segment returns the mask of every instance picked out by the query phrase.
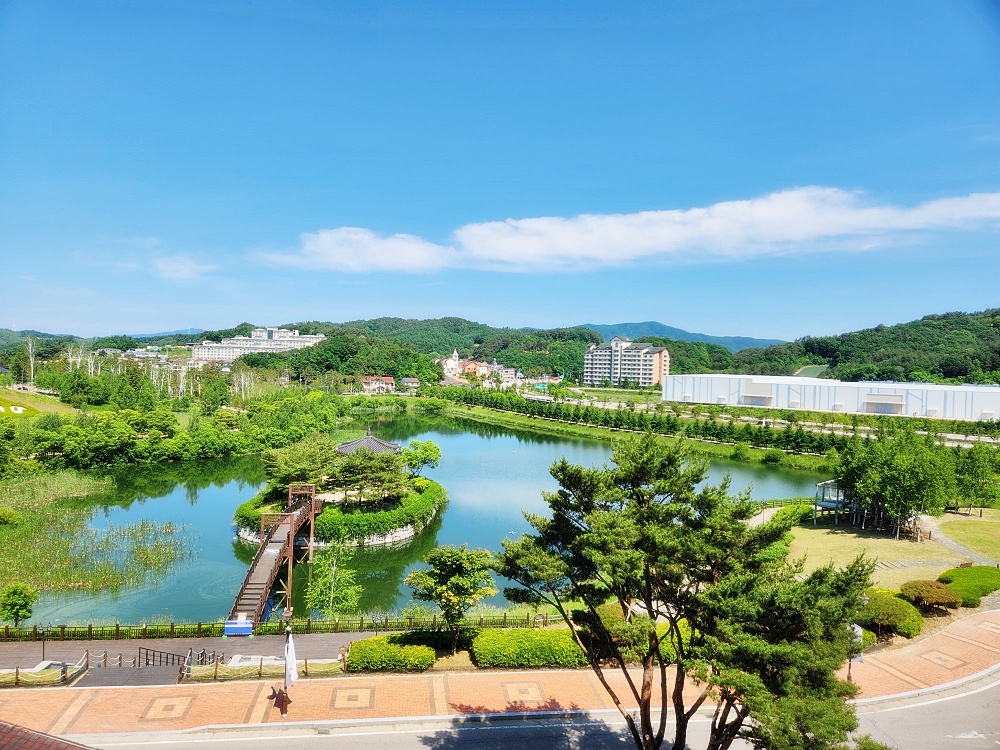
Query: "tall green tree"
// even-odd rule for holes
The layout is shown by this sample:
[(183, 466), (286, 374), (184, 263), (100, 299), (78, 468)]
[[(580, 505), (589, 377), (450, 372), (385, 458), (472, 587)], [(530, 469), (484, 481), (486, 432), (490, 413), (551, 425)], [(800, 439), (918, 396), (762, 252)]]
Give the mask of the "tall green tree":
[(424, 468), (436, 468), (439, 464), (441, 456), (441, 450), (432, 440), (419, 441), (413, 440), (401, 453), (401, 458), (403, 465), (412, 477), (419, 476)]
[(1000, 499), (1000, 483), (998, 479), (997, 472), (1000, 467), (1000, 457), (996, 447), (977, 442), (972, 448), (958, 452), (956, 459), (956, 477), (959, 491), (969, 507), (971, 514), (972, 508), (992, 506)]
[(837, 476), (838, 485), (870, 513), (885, 513), (893, 520), (898, 531), (909, 518), (917, 514), (940, 515), (946, 503), (956, 494), (955, 465), (952, 452), (936, 444), (933, 435), (919, 435), (911, 428), (895, 430), (884, 429), (873, 439), (851, 439), (842, 451)]
[(464, 544), (460, 547), (448, 545), (438, 547), (430, 551), (424, 559), (430, 569), (414, 571), (408, 575), (405, 582), (413, 589), (415, 599), (436, 603), (441, 610), (443, 618), (451, 631), (453, 654), (457, 651), (461, 623), (468, 609), (480, 601), (497, 593), (491, 574), (494, 559), (488, 550), (469, 550)]
[[(826, 567), (804, 577), (801, 566), (786, 563), (787, 546), (781, 543), (792, 521), (778, 517), (757, 527), (747, 524), (757, 509), (745, 494), (730, 498), (728, 483), (704, 487), (707, 465), (689, 461), (682, 446), (666, 444), (647, 434), (615, 442), (611, 467), (590, 468), (559, 460), (550, 470), (561, 488), (544, 496), (552, 515), (525, 514), (535, 532), (505, 543), (496, 570), (522, 586), (504, 590), (512, 600), (551, 604), (561, 613), (599, 679), (624, 717), (638, 750), (659, 750), (664, 740), (669, 706), (676, 721), (672, 747), (687, 747), (689, 721), (710, 697), (716, 703), (708, 749), (723, 750), (742, 737), (761, 747), (837, 748), (856, 723), (842, 699), (851, 689), (833, 674), (852, 651), (849, 629), (872, 568), (860, 559), (841, 572)], [(601, 610), (612, 601), (625, 625), (611, 624)], [(621, 695), (606, 674), (608, 668), (620, 671), (626, 687)], [(643, 670), (637, 681), (628, 667), (637, 650)], [(686, 706), (684, 692), (696, 686), (702, 692)], [(636, 717), (625, 706), (627, 701), (639, 706)]]
[(306, 603), (310, 610), (319, 610), (329, 617), (358, 614), (360, 608), (360, 598), (364, 588), (357, 581), (357, 571), (349, 565), (353, 557), (353, 552), (349, 547), (335, 545), (317, 552), (314, 557), (311, 575), (306, 592)]
[(39, 595), (38, 590), (25, 583), (14, 582), (4, 587), (0, 592), (0, 619), (14, 622), (15, 627), (19, 627), (21, 621), (31, 617), (32, 612)]

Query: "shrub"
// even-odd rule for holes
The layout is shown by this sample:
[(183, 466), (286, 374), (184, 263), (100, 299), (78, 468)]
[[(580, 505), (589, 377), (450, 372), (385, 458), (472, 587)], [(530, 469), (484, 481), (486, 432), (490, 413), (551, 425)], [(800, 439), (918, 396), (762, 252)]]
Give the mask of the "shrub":
[(744, 442), (738, 442), (734, 447), (730, 455), (730, 459), (736, 461), (748, 462), (752, 460), (752, 454), (749, 445)]
[(8, 507), (0, 507), (0, 526), (9, 525), (16, 525), (19, 521), (19, 517), (17, 512), (15, 509)]
[(862, 628), (862, 640), (861, 647), (862, 651), (866, 650), (877, 643), (878, 637), (876, 633), (868, 629)]
[(489, 629), (481, 632), (474, 640), (472, 646), (472, 655), (477, 665), (482, 668), (574, 667), (586, 666), (587, 660), (569, 630), (537, 630), (519, 629), (509, 630)]
[(798, 503), (784, 506), (775, 513), (774, 518), (785, 519), (791, 519), (793, 526), (812, 521), (814, 509), (812, 504), (806, 502)]
[(347, 662), (349, 671), (366, 672), (370, 671), (381, 672), (419, 672), (427, 670), (434, 664), (436, 657), (434, 649), (423, 645), (407, 645), (400, 643), (398, 636), (378, 636), (373, 638), (355, 641), (351, 647)]
[(446, 502), (446, 494), (443, 486), (434, 481), (423, 492), (409, 491), (401, 498), (399, 506), (388, 510), (372, 510), (354, 507), (346, 510), (340, 507), (328, 507), (316, 518), (315, 531), (317, 538), (330, 541), (357, 540), (376, 535), (386, 535), (398, 529), (411, 525), (421, 530), (428, 523)]
[(944, 572), (937, 578), (941, 582), (947, 584), (961, 596), (963, 607), (979, 607), (981, 597), (1000, 589), (1000, 569), (987, 566), (973, 566), (966, 568), (954, 568)]
[(870, 589), (867, 593), (868, 601), (859, 614), (858, 623), (864, 628), (875, 631), (880, 637), (890, 633), (895, 633), (908, 638), (914, 637), (921, 632), (923, 623), (922, 616), (917, 608), (891, 591), (880, 589)]
[(930, 612), (940, 608), (956, 608), (962, 605), (964, 599), (954, 589), (941, 582), (929, 580), (915, 580), (904, 583), (901, 587), (901, 596), (925, 612)]
[[(429, 629), (420, 629), (397, 634), (393, 636), (399, 645), (417, 645), (426, 646), (439, 651), (446, 651), (451, 652), (452, 646), (452, 634), (449, 630)], [(479, 627), (463, 626), (459, 630), (458, 648), (465, 650), (470, 649), (473, 641), (480, 631)]]
[(234, 514), (234, 522), (238, 527), (256, 530), (260, 529), (262, 506), (268, 503), (270, 499), (266, 489), (255, 495), (238, 506)]
[(781, 465), (785, 459), (785, 455), (783, 451), (777, 448), (771, 448), (766, 450), (762, 459), (762, 463), (769, 465)]

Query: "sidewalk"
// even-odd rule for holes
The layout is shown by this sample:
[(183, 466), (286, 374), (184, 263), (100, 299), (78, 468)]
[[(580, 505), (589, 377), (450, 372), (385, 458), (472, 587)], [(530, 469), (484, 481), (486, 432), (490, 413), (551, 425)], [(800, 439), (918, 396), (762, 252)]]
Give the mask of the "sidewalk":
[[(292, 690), (288, 720), (283, 720), (267, 698), (274, 681), (263, 681), (122, 688), (58, 688), (5, 690), (0, 693), (0, 719), (56, 735), (80, 735), (121, 732), (155, 732), (223, 725), (255, 725), (288, 721), (367, 721), (391, 718), (446, 717), (479, 714), (614, 709), (613, 703), (591, 670), (566, 670), (431, 672), (414, 675), (350, 675), (331, 679), (299, 681)], [(875, 699), (956, 682), (1000, 665), (1000, 609), (965, 617), (924, 640), (888, 652), (872, 655), (852, 667), (853, 678), (861, 687), (860, 699)], [(617, 688), (624, 688), (623, 676), (609, 672), (610, 681)]]

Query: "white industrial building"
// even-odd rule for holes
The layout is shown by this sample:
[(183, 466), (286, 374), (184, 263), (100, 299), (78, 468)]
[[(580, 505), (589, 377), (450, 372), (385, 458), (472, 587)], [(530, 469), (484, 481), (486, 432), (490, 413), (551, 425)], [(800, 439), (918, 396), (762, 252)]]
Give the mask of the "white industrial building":
[(755, 376), (724, 374), (667, 375), (663, 383), (663, 398), (667, 401), (727, 405), (736, 405), (849, 413), (899, 415), (974, 421), (997, 420), (1000, 416), (1000, 386), (878, 382), (848, 382), (829, 379), (787, 376)]
[(199, 345), (192, 346), (192, 360), (231, 362), (244, 354), (253, 353), (279, 352), (310, 347), (324, 340), (325, 336), (321, 334), (300, 334), (298, 330), (277, 328), (254, 329), (250, 337), (240, 336), (223, 339), (221, 343), (206, 341)]

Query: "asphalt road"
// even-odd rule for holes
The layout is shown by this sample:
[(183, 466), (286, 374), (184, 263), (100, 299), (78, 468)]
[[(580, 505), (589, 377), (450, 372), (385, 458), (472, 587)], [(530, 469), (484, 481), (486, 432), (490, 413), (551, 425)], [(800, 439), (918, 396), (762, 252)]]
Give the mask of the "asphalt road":
[(914, 697), (858, 706), (858, 716), (861, 732), (871, 734), (874, 739), (893, 745), (903, 750), (948, 749), (975, 750), (1000, 748), (1000, 671), (949, 690), (940, 690)]

